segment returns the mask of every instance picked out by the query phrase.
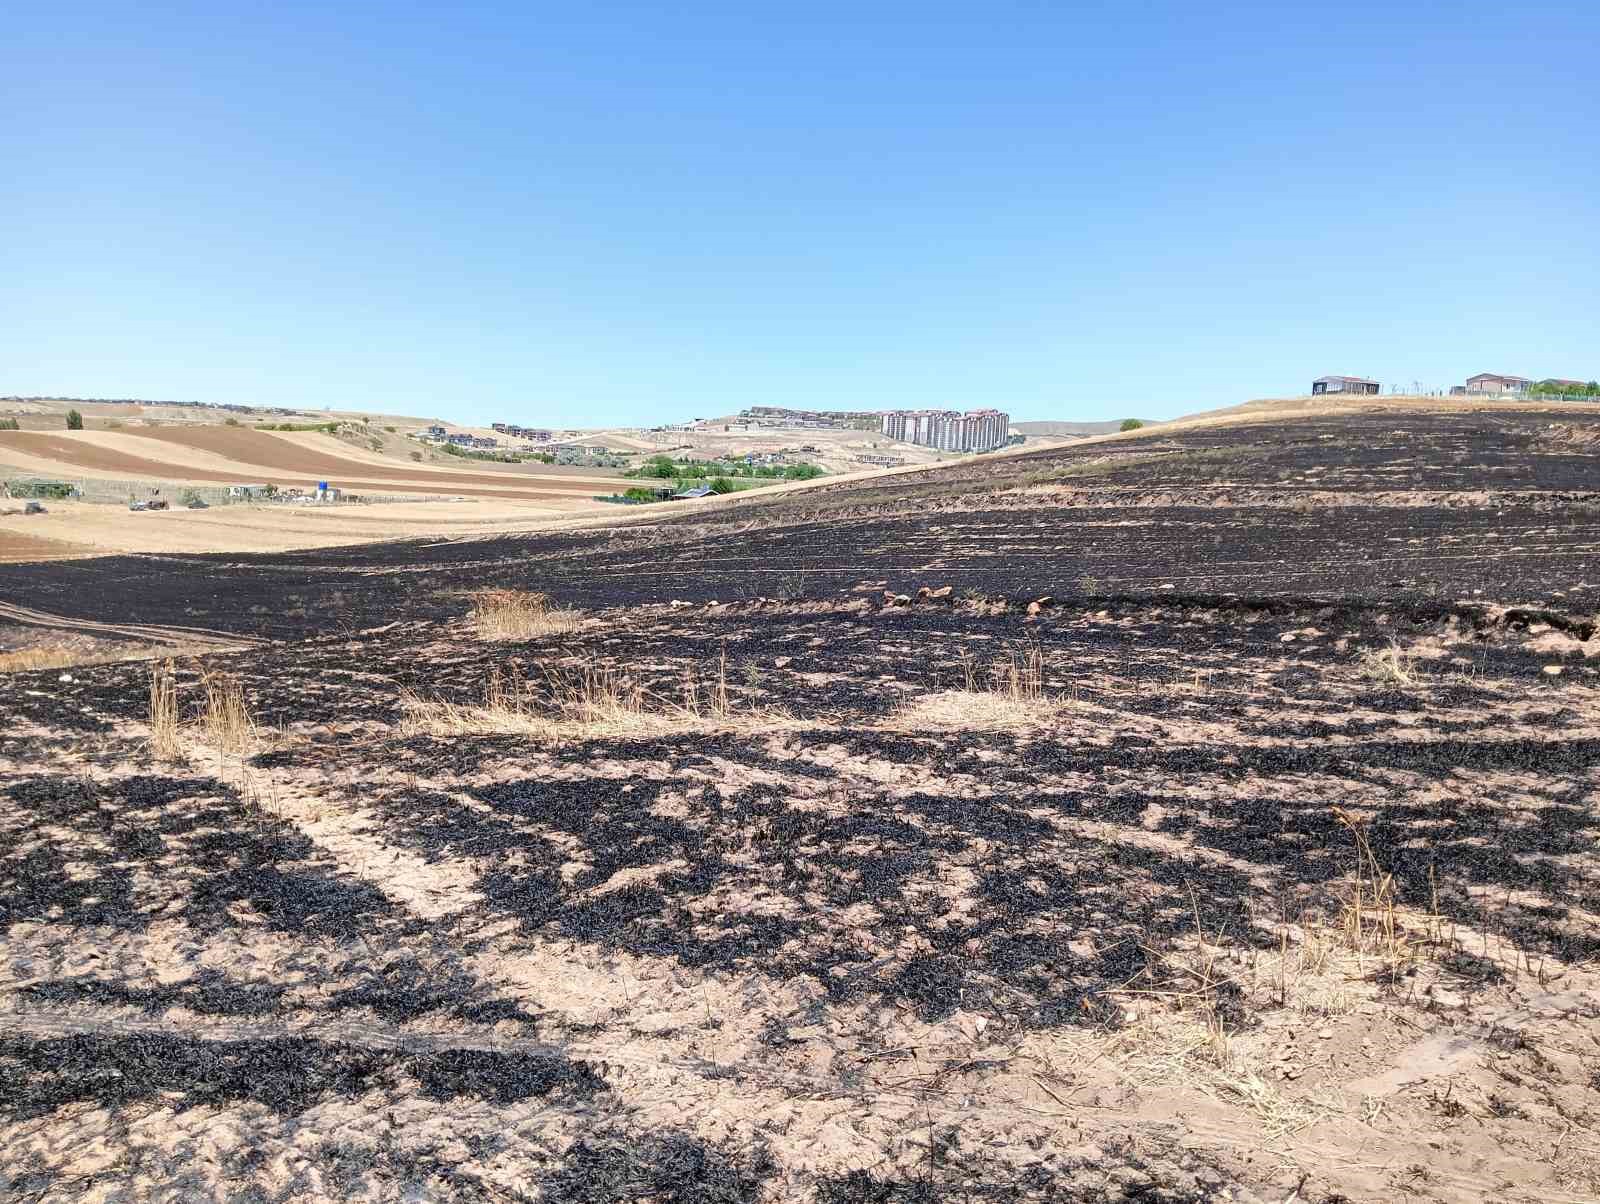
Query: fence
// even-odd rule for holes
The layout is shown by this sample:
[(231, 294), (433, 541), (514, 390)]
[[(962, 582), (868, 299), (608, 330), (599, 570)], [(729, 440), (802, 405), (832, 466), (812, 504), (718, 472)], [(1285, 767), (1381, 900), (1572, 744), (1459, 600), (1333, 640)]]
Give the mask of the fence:
[[(1438, 398), (1473, 401), (1586, 402), (1600, 404), (1600, 394), (1491, 391), (1457, 392), (1462, 386), (1432, 387), (1418, 382), (1380, 385), (1380, 396)], [(1364, 395), (1353, 393), (1331, 392), (1314, 396), (1330, 398), (1359, 397)]]
[[(18, 474), (4, 480), (13, 497), (52, 496), (55, 491), (39, 492), (42, 486), (66, 485), (77, 500), (100, 504), (124, 504), (136, 500), (147, 501), (157, 497), (178, 508), (194, 500), (202, 501), (208, 506), (251, 504), (293, 504), (294, 495), (280, 493), (274, 498), (242, 498), (229, 495), (230, 486), (224, 484), (208, 485), (156, 479), (80, 478), (48, 478)], [(363, 493), (359, 495), (344, 494), (339, 502), (319, 504), (332, 505), (441, 501), (456, 497), (448, 494), (385, 494)]]

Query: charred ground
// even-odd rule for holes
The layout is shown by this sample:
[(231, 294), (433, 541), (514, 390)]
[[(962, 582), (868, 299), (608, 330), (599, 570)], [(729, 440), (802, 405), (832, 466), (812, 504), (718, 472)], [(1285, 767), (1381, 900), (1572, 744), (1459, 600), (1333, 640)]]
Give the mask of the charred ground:
[[(150, 665), (113, 664), (11, 677), (0, 792), (0, 927), (5, 931), (0, 1104), (13, 1193), (225, 1194), (240, 1181), (264, 1198), (429, 1192), (466, 1198), (931, 1200), (936, 1199), (1580, 1199), (1596, 1191), (1600, 718), (1594, 709), (1600, 467), (1570, 415), (1408, 412), (1173, 432), (767, 499), (723, 513), (557, 536), (371, 547), (276, 557), (119, 558), (0, 568), (0, 600), (83, 621), (196, 628), (260, 642), (173, 668), (184, 714), (197, 713), (208, 673), (237, 679), (261, 731), (237, 753), (191, 736), (186, 764), (155, 762), (148, 747)], [(623, 672), (661, 709), (720, 678), (725, 710), (643, 735), (432, 734), (415, 724), (415, 700), (474, 707), (495, 676), (524, 683), (530, 707), (556, 710), (564, 672)], [(467, 589), (541, 589), (585, 616), (563, 635), (486, 643), (465, 620)], [(1017, 722), (928, 723), (916, 708), (1020, 662), (1039, 666), (1039, 695)]]

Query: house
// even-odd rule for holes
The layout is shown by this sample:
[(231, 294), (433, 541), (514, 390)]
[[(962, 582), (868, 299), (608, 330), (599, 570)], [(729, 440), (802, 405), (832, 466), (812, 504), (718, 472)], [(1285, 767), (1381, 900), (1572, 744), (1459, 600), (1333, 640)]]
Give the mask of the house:
[(712, 495), (713, 491), (709, 485), (701, 485), (680, 492), (674, 495), (674, 499), (698, 499)]
[(427, 436), (436, 439), (442, 439), (446, 437), (446, 429), (441, 425), (431, 425), (425, 429)]
[(1465, 385), (1465, 392), (1469, 394), (1486, 394), (1499, 396), (1526, 393), (1532, 383), (1530, 379), (1516, 376), (1482, 373), (1468, 378)]
[(1350, 394), (1377, 395), (1380, 390), (1380, 383), (1370, 379), (1338, 375), (1319, 377), (1312, 382), (1312, 395), (1333, 394)]

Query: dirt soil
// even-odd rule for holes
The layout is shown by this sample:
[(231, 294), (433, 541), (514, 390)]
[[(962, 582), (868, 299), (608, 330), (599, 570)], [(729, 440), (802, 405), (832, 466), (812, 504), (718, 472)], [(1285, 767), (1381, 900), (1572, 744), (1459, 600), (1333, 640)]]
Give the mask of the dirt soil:
[[(807, 492), (631, 528), (383, 545), (271, 556), (164, 556), (0, 566), (0, 599), (70, 628), (149, 634), (164, 624), (255, 644), (174, 661), (184, 751), (176, 761), (152, 755), (147, 662), (8, 675), (0, 753), (0, 1197), (22, 1199), (507, 1199), (593, 1201), (1590, 1201), (1600, 1195), (1600, 637), (1591, 590), (1600, 585), (1589, 443), (1541, 439), (1548, 416), (1405, 413), (1168, 435)], [(431, 735), (413, 722), (416, 700), (476, 706), (493, 679), (555, 715), (560, 683), (586, 671), (624, 674), (670, 722), (646, 735)], [(480, 640), (462, 593), (483, 583), (540, 590), (585, 613), (578, 631), (517, 641)], [(215, 743), (200, 722), (206, 673), (236, 678), (257, 724), (245, 748)], [(993, 668), (1039, 672), (995, 706)], [(721, 681), (721, 709), (682, 708)]]
[[(381, 493), (472, 494), (533, 501), (558, 496), (591, 496), (597, 489), (596, 479), (541, 473), (536, 465), (515, 473), (479, 473), (426, 469), (408, 470), (398, 464), (386, 468), (328, 453), (320, 453), (266, 433), (218, 427), (167, 429), (122, 433), (117, 446), (106, 446), (103, 438), (94, 439), (33, 432), (0, 432), (0, 461), (11, 451), (30, 462), (48, 462), (66, 476), (74, 473), (222, 484), (265, 482), (293, 482), (302, 485), (319, 480), (331, 480), (347, 491)], [(190, 441), (219, 431), (225, 438), (216, 440), (219, 449), (230, 449), (240, 460), (234, 469), (202, 464), (186, 457), (182, 451), (163, 457), (162, 444), (169, 440), (182, 449), (194, 447), (213, 452), (209, 439), (197, 444)]]

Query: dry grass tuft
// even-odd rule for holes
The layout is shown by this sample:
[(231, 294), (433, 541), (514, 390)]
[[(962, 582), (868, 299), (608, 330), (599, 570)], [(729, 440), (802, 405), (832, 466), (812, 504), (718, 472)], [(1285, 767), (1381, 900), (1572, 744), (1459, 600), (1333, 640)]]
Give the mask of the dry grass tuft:
[(405, 734), (448, 736), (487, 734), (524, 735), (547, 741), (655, 736), (698, 730), (766, 730), (793, 722), (787, 713), (775, 708), (743, 707), (731, 696), (725, 655), (719, 658), (717, 673), (706, 683), (695, 673), (684, 678), (681, 702), (653, 695), (628, 671), (589, 659), (572, 666), (546, 670), (542, 686), (493, 666), (487, 676), (481, 704), (460, 704), (424, 698), (410, 691), (400, 697)]
[(153, 757), (163, 761), (176, 761), (182, 759), (176, 693), (176, 685), (171, 662), (167, 661), (152, 672), (149, 696), (149, 724), (151, 731), (149, 746)]
[(1037, 726), (1059, 715), (1065, 703), (1046, 694), (1042, 649), (1035, 643), (1020, 652), (1013, 652), (992, 664), (987, 674), (980, 674), (975, 660), (964, 650), (961, 655), (962, 688), (938, 691), (913, 699), (897, 710), (886, 726), (964, 730), (1017, 730)]
[(200, 721), (210, 744), (217, 751), (219, 758), (227, 753), (243, 753), (254, 748), (258, 741), (257, 729), (248, 709), (241, 684), (235, 676), (219, 670), (204, 673), (201, 682), (205, 697)]
[(1358, 664), (1360, 675), (1366, 679), (1404, 688), (1415, 688), (1424, 682), (1421, 673), (1417, 670), (1415, 654), (1400, 647), (1399, 643), (1391, 643), (1388, 647), (1378, 650), (1367, 650), (1361, 654)]
[(545, 593), (504, 589), (482, 589), (471, 593), (472, 607), (469, 616), (480, 638), (487, 640), (523, 639), (572, 633), (580, 626), (581, 617), (578, 611), (554, 607)]

